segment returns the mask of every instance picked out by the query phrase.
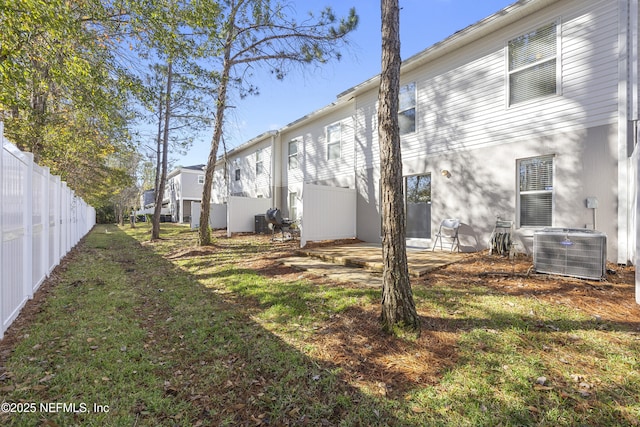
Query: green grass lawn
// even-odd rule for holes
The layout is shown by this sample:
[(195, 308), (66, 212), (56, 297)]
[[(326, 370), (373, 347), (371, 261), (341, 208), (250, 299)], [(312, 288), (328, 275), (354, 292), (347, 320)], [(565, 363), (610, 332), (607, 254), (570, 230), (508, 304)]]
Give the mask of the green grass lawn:
[[(30, 312), (29, 322), (17, 322), (0, 347), (0, 426), (187, 426), (234, 425), (385, 426), (640, 426), (640, 332), (636, 321), (621, 323), (598, 321), (587, 313), (527, 295), (509, 295), (490, 289), (477, 280), (463, 284), (445, 276), (414, 286), (415, 300), (423, 321), (422, 335), (389, 337), (375, 332), (379, 290), (331, 284), (299, 274), (258, 268), (255, 261), (270, 256), (273, 248), (268, 241), (249, 237), (217, 240), (207, 251), (195, 247), (196, 233), (183, 226), (163, 224), (162, 241), (148, 243), (148, 227), (97, 226), (55, 273), (55, 285), (47, 287), (44, 302)], [(427, 363), (422, 376), (412, 364)]]

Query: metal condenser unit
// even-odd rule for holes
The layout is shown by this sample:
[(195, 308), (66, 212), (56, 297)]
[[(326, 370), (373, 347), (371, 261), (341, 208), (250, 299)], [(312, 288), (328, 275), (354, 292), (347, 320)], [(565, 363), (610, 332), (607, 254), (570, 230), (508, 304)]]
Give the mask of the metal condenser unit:
[(534, 262), (534, 268), (537, 272), (600, 280), (606, 276), (606, 234), (598, 231), (583, 229), (551, 228), (545, 228), (534, 233), (534, 244), (533, 248)]

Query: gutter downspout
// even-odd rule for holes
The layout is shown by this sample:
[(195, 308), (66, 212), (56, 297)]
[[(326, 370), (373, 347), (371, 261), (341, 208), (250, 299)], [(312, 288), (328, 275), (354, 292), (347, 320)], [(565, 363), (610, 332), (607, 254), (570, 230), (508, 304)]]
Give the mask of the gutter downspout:
[(640, 305), (640, 272), (638, 268), (640, 264), (640, 155), (638, 142), (640, 138), (640, 129), (637, 122), (640, 118), (640, 94), (638, 85), (640, 74), (640, 66), (638, 57), (640, 52), (639, 39), (639, 7), (638, 0), (630, 0), (629, 5), (629, 31), (631, 48), (630, 53), (631, 64), (630, 69), (631, 104), (632, 118), (634, 122), (634, 142), (633, 153), (630, 163), (630, 171), (635, 171), (635, 182), (631, 182), (630, 189), (630, 193), (631, 200), (635, 200), (634, 211), (630, 218), (636, 222), (630, 224), (630, 232), (634, 233), (635, 240), (634, 255), (633, 261), (635, 266), (635, 302)]
[(272, 207), (279, 207), (281, 203), (280, 202), (279, 188), (281, 187), (282, 169), (282, 163), (280, 153), (280, 147), (281, 145), (278, 140), (280, 136), (279, 131), (275, 131), (271, 136), (271, 189)]
[(617, 164), (618, 168), (617, 191), (618, 202), (617, 221), (618, 226), (617, 241), (617, 263), (625, 264), (630, 260), (629, 245), (630, 220), (629, 215), (630, 202), (628, 186), (630, 169), (629, 154), (629, 138), (630, 100), (628, 95), (630, 74), (629, 75), (631, 33), (629, 16), (630, 12), (630, 2), (636, 0), (618, 0), (619, 11), (618, 16), (619, 27), (618, 44), (618, 118), (617, 122), (618, 130), (617, 135), (618, 159)]

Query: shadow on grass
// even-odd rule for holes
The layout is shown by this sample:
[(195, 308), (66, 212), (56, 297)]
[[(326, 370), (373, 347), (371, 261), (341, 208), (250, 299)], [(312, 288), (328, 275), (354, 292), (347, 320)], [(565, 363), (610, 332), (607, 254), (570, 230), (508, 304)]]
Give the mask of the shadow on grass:
[[(133, 357), (149, 378), (139, 382), (138, 388), (155, 388), (155, 394), (142, 390), (131, 399), (119, 402), (120, 420), (131, 425), (418, 425), (572, 424), (623, 425), (634, 409), (633, 397), (640, 392), (637, 376), (630, 376), (623, 385), (608, 377), (592, 388), (589, 396), (563, 372), (565, 364), (551, 359), (566, 358), (568, 363), (585, 367), (607, 361), (608, 348), (587, 333), (601, 331), (623, 333), (639, 325), (596, 321), (585, 317), (564, 317), (561, 310), (540, 304), (534, 314), (508, 303), (487, 305), (482, 299), (504, 297), (475, 286), (468, 289), (416, 287), (415, 292), (422, 305), (422, 333), (420, 338), (383, 336), (378, 323), (377, 290), (333, 286), (291, 279), (290, 270), (256, 269), (222, 264), (242, 257), (244, 244), (230, 248), (226, 243), (203, 256), (173, 247), (159, 247), (168, 243), (143, 244), (116, 228), (97, 227), (80, 248), (86, 282), (74, 280), (60, 290), (73, 298), (90, 298), (93, 293), (104, 290), (113, 302), (105, 303), (100, 316), (110, 317), (130, 307), (135, 315), (123, 320), (140, 329), (142, 338), (131, 339), (118, 359)], [(79, 395), (75, 383), (65, 383), (61, 374), (54, 390), (41, 390), (38, 397), (45, 402)], [(58, 333), (63, 336), (101, 336), (107, 340), (117, 332), (101, 324), (99, 331), (81, 331), (79, 325)], [(110, 399), (123, 395), (131, 383), (118, 383), (118, 365), (102, 374), (110, 379)], [(97, 418), (81, 414), (53, 414), (52, 419), (65, 424), (82, 422), (88, 425)], [(541, 392), (534, 388), (535, 377), (546, 374), (554, 388)], [(81, 307), (68, 302), (62, 313), (50, 313), (46, 316), (78, 316)], [(117, 278), (101, 278), (96, 266), (109, 266), (117, 270)], [(81, 340), (93, 359), (100, 356), (103, 348)], [(192, 265), (180, 267), (166, 258), (172, 257)], [(262, 252), (258, 245), (247, 243), (252, 254)], [(99, 401), (100, 396), (82, 396), (88, 401)], [(546, 413), (557, 413), (560, 421), (550, 419)], [(51, 349), (57, 353), (68, 351), (65, 346)], [(271, 322), (277, 325), (271, 330), (262, 325)], [(634, 363), (632, 354), (624, 363)]]
[[(214, 292), (199, 283), (200, 279), (186, 272), (153, 250), (153, 245), (143, 245), (117, 228), (98, 226), (78, 249), (80, 255), (74, 261), (76, 269), (85, 269), (87, 276), (83, 283), (91, 286), (65, 286), (63, 276), (60, 290), (89, 300), (93, 293), (111, 288), (111, 300), (116, 306), (105, 303), (93, 320), (103, 316), (130, 316), (122, 320), (138, 332), (138, 341), (122, 338), (119, 359), (134, 358), (140, 362), (139, 372), (144, 371), (146, 380), (139, 386), (155, 390), (140, 390), (131, 397), (128, 384), (118, 382), (120, 368), (103, 366), (102, 379), (109, 378), (109, 391), (100, 396), (81, 396), (84, 401), (112, 402), (112, 416), (117, 408), (120, 422), (140, 425), (410, 425), (394, 415), (385, 401), (365, 394), (342, 379), (340, 369), (336, 364), (308, 357), (251, 319), (251, 305), (240, 297), (232, 299)], [(102, 325), (99, 331), (88, 329), (63, 331), (69, 336), (89, 336), (76, 341), (88, 348), (90, 358), (107, 357), (104, 342), (110, 342), (110, 336), (121, 332)], [(79, 392), (74, 383), (64, 383), (66, 367), (58, 366), (56, 377), (49, 380), (54, 386), (37, 390), (41, 401), (72, 400)], [(92, 414), (57, 413), (49, 419), (59, 425), (100, 423)], [(35, 413), (32, 419), (9, 418), (8, 424), (29, 425), (41, 416)], [(48, 313), (40, 322), (50, 316), (77, 316), (80, 310), (71, 308), (64, 313)], [(99, 288), (94, 283), (101, 272), (105, 275)], [(75, 355), (67, 355), (63, 358), (72, 366)], [(51, 349), (58, 354), (68, 349)], [(19, 394), (16, 386), (12, 388), (17, 399)], [(39, 328), (37, 321), (29, 327)], [(28, 358), (29, 349), (23, 349)]]

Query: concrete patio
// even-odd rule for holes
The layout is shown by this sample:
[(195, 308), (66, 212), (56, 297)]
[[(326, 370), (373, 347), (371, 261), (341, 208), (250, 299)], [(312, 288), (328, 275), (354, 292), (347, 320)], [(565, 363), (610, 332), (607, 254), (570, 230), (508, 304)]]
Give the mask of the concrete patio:
[[(301, 249), (297, 251), (298, 256), (282, 259), (283, 264), (321, 276), (326, 276), (336, 280), (356, 283), (368, 286), (382, 286), (381, 274), (383, 270), (382, 249), (380, 244), (366, 243), (351, 244)], [(407, 258), (410, 277), (420, 277), (432, 270), (464, 259), (467, 254), (444, 251), (437, 251), (433, 252), (429, 249), (417, 248), (407, 248)]]

